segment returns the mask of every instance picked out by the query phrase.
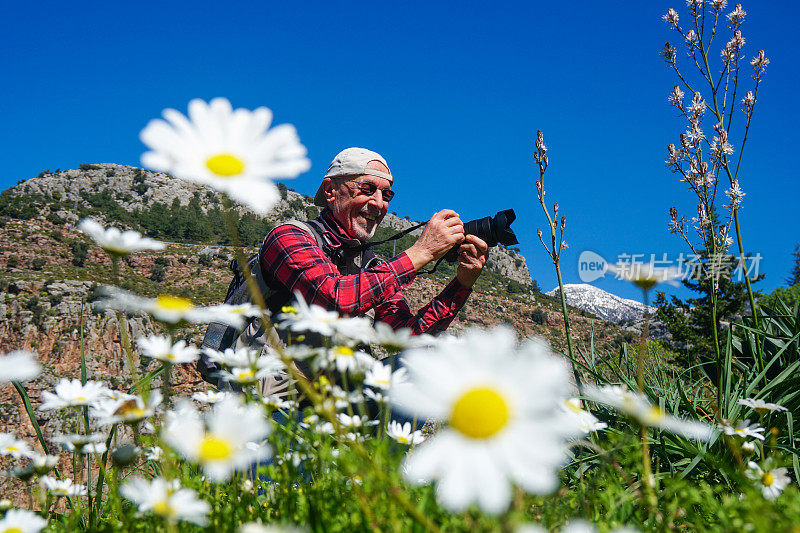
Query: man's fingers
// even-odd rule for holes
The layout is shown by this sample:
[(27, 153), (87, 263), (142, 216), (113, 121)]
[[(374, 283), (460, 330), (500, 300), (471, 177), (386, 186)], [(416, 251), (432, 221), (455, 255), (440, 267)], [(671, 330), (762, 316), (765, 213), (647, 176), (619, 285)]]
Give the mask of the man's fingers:
[(468, 242), (476, 246), (477, 250), (484, 254), (488, 252), (488, 245), (485, 241), (474, 235), (470, 234), (467, 237)]
[(443, 219), (448, 219), (454, 217), (459, 217), (458, 213), (453, 210), (449, 209), (444, 209), (440, 211), (436, 213), (435, 213), (433, 217), (437, 217)]

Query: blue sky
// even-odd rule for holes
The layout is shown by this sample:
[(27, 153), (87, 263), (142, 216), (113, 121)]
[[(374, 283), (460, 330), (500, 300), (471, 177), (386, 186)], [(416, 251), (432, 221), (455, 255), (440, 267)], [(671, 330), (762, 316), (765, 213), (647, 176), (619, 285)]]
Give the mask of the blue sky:
[[(236, 3), (141, 2), (16, 3), (7, 8), (0, 37), (0, 67), (6, 81), (0, 87), (2, 159), (0, 185), (3, 189), (44, 169), (73, 168), (86, 161), (137, 165), (143, 149), (137, 133), (166, 106), (185, 111), (189, 99), (225, 96), (237, 107), (271, 107), (277, 123), (293, 122), (309, 152), (312, 170), (286, 184), (307, 195), (314, 192), (331, 158), (345, 146), (364, 146), (385, 154), (396, 180), (392, 211), (422, 220), (443, 207), (456, 209), (466, 221), (513, 206), (519, 216), (514, 226), (535, 279), (548, 291), (556, 284), (552, 266), (535, 235), (545, 221), (535, 195), (532, 149), (537, 128), (544, 131), (551, 163), (546, 178), (547, 202), (558, 201), (567, 219), (566, 239), (571, 247), (561, 255), (565, 282), (578, 282), (577, 257), (585, 249), (613, 259), (620, 253), (667, 253), (671, 258), (689, 250), (667, 230), (668, 208), (674, 205), (689, 218), (695, 210), (691, 194), (664, 166), (665, 148), (685, 128), (665, 100), (675, 80), (658, 55), (665, 41), (676, 38), (659, 17), (672, 6), (687, 20), (683, 2), (574, 2), (452, 3), (405, 2), (382, 6), (374, 2)], [(745, 247), (764, 256), (761, 267), (768, 277), (757, 286), (768, 291), (782, 284), (791, 266), (791, 249), (800, 239), (800, 205), (791, 155), (798, 144), (798, 107), (793, 103), (800, 70), (795, 49), (800, 7), (795, 1), (743, 4), (748, 13), (744, 29), (748, 59), (764, 47), (771, 62), (763, 85), (739, 180), (746, 195), (741, 213)], [(595, 283), (622, 296), (637, 297), (636, 290), (614, 279)]]

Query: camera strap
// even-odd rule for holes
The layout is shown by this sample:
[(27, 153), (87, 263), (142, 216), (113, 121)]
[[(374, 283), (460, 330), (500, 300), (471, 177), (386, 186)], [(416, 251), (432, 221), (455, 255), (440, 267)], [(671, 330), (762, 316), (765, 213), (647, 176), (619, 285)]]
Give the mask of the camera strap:
[[(399, 239), (415, 230), (424, 226), (430, 221), (426, 221), (410, 227), (384, 240), (378, 241), (365, 242), (359, 247), (362, 252), (370, 248), (395, 240)], [(419, 270), (416, 274), (430, 274), (435, 272), (437, 268), (444, 258), (444, 256), (434, 264), (433, 269), (427, 270)]]
[(360, 250), (363, 251), (376, 246), (395, 240), (399, 239), (415, 230), (420, 228), (426, 225), (429, 221), (425, 221), (416, 225), (414, 225), (386, 239), (379, 241), (374, 241), (366, 242), (360, 245)]

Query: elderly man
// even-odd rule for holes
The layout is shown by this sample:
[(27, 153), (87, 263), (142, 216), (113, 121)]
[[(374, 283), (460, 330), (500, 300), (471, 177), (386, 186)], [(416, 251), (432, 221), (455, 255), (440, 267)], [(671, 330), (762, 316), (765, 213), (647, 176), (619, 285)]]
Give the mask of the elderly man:
[[(414, 334), (444, 331), (464, 304), (486, 261), (488, 248), (486, 243), (473, 235), (465, 235), (463, 224), (456, 212), (446, 209), (434, 214), (415, 243), (404, 252), (385, 262), (378, 261), (370, 251), (360, 246), (373, 236), (378, 225), (387, 213), (390, 200), (394, 197), (392, 175), (384, 158), (377, 153), (361, 148), (348, 148), (339, 153), (332, 162), (315, 197), (315, 204), (324, 208), (320, 216), (309, 223), (316, 236), (292, 224), (279, 225), (267, 237), (259, 254), (264, 280), (275, 292), (270, 304), (273, 311), (292, 299), (292, 294), (298, 290), (308, 302), (349, 316), (363, 315), (374, 309), (374, 319), (387, 323), (394, 329), (411, 328)], [(412, 313), (401, 291), (412, 282), (417, 272), (430, 262), (437, 260), (459, 243), (457, 275), (440, 294), (416, 313)]]

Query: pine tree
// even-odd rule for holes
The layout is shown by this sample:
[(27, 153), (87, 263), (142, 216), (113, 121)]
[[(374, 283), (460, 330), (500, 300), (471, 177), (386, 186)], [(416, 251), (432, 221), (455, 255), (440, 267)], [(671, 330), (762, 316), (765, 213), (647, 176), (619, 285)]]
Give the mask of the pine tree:
[[(675, 296), (668, 297), (660, 290), (654, 303), (657, 309), (656, 315), (667, 327), (672, 337), (673, 346), (686, 354), (686, 358), (678, 362), (688, 366), (700, 364), (710, 379), (716, 383), (716, 351), (714, 345), (712, 305), (712, 279), (705, 273), (697, 279), (686, 279), (681, 282), (684, 286), (700, 296), (683, 300)], [(738, 320), (748, 310), (748, 301), (746, 285), (743, 281), (734, 281), (729, 272), (719, 275), (716, 299), (716, 326), (720, 352), (724, 354), (727, 334), (723, 324)], [(701, 260), (708, 261), (708, 252), (701, 252)], [(751, 279), (752, 284), (765, 277), (761, 273), (755, 279)]]
[(793, 254), (793, 266), (790, 274), (786, 281), (790, 287), (796, 284), (800, 283), (800, 244), (795, 244)]

